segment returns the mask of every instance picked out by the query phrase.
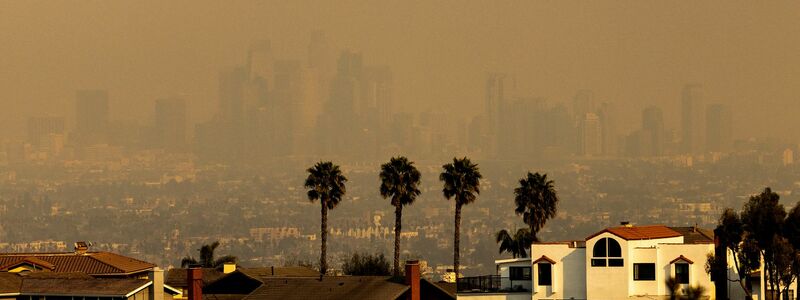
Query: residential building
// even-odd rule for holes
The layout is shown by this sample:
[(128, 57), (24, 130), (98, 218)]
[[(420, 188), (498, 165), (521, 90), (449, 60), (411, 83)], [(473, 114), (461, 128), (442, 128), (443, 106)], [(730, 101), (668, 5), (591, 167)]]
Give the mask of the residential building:
[[(636, 226), (623, 222), (622, 226), (607, 228), (591, 235), (582, 241), (548, 242), (538, 242), (531, 244), (531, 258), (495, 261), (498, 271), (496, 275), (463, 278), (458, 281), (458, 298), (470, 299), (665, 299), (671, 294), (665, 283), (667, 279), (673, 278), (679, 282), (678, 293), (683, 293), (690, 287), (703, 287), (707, 299), (716, 299), (716, 293), (724, 293), (730, 299), (744, 299), (744, 294), (738, 283), (731, 281), (739, 278), (734, 268), (728, 267), (726, 279), (720, 279), (724, 284), (718, 287), (706, 270), (708, 255), (719, 250), (726, 251), (728, 261), (733, 261), (733, 256), (724, 249), (715, 249), (714, 232), (696, 227), (670, 227), (662, 225)], [(765, 295), (762, 270), (757, 270), (749, 280), (756, 299), (765, 299), (758, 295)], [(791, 284), (788, 292), (792, 296), (797, 285)]]

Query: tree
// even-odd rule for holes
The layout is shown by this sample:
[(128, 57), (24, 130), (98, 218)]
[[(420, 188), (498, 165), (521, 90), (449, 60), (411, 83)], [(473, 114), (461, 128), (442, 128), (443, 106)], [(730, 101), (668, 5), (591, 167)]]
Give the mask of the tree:
[[(726, 208), (720, 218), (715, 233), (721, 245), (731, 251), (733, 255), (734, 267), (739, 278), (731, 281), (737, 281), (745, 293), (747, 297), (752, 297), (752, 292), (746, 281), (748, 275), (753, 270), (757, 269), (760, 264), (758, 256), (747, 255), (743, 250), (742, 244), (745, 232), (743, 224), (738, 214), (732, 209)], [(719, 268), (719, 262), (713, 266)], [(718, 259), (727, 260), (724, 257)]]
[(346, 192), (345, 184), (348, 180), (343, 174), (338, 166), (329, 161), (327, 162), (319, 162), (307, 170), (308, 176), (305, 181), (304, 187), (308, 188), (307, 197), (312, 203), (319, 200), (321, 208), (321, 241), (320, 266), (320, 273), (324, 275), (327, 271), (326, 251), (327, 235), (327, 214), (328, 210), (334, 209), (341, 201)]
[(181, 267), (184, 268), (192, 266), (198, 266), (202, 268), (222, 268), (223, 265), (227, 263), (236, 263), (237, 259), (236, 256), (226, 255), (216, 259), (214, 258), (216, 249), (220, 244), (217, 240), (211, 244), (203, 244), (200, 249), (198, 249), (200, 256), (200, 261), (191, 256), (184, 257), (181, 261)]
[(529, 225), (532, 241), (538, 241), (537, 235), (539, 231), (545, 224), (547, 220), (555, 216), (558, 202), (558, 197), (554, 187), (554, 181), (548, 180), (546, 174), (542, 175), (538, 173), (532, 174), (528, 172), (526, 177), (519, 180), (519, 187), (514, 189), (516, 207), (515, 214), (523, 216), (523, 221)]
[(741, 220), (747, 233), (746, 238), (752, 241), (759, 251), (764, 260), (764, 270), (767, 274), (767, 282), (773, 294), (773, 299), (778, 299), (781, 294), (781, 266), (776, 263), (779, 253), (775, 252), (784, 245), (777, 245), (776, 242), (780, 240), (775, 238), (781, 234), (783, 224), (786, 214), (784, 207), (779, 202), (779, 194), (772, 192), (768, 186), (760, 195), (751, 196), (745, 205), (741, 214)]
[(500, 244), (499, 249), (499, 253), (507, 252), (511, 254), (513, 258), (526, 258), (527, 254), (526, 249), (528, 249), (533, 241), (531, 238), (532, 236), (527, 228), (520, 228), (513, 236), (505, 229), (499, 231), (496, 235), (496, 242)]
[[(800, 249), (800, 201), (790, 210), (784, 221), (783, 228), (783, 235), (796, 251)], [(792, 262), (792, 269), (794, 278), (800, 283), (800, 253), (796, 252), (793, 256)], [(800, 295), (797, 296), (800, 300)]]
[(402, 227), (402, 210), (403, 206), (412, 204), (420, 193), (419, 187), (421, 179), (421, 175), (413, 163), (405, 157), (392, 157), (389, 162), (382, 165), (379, 177), (381, 181), (380, 192), (383, 198), (391, 198), (391, 203), (395, 208), (395, 229), (394, 252), (394, 276), (399, 276), (400, 272), (400, 239)]
[(479, 187), (482, 176), (478, 168), (477, 164), (473, 164), (467, 157), (459, 159), (454, 157), (453, 163), (443, 165), (443, 171), (438, 178), (443, 182), (443, 193), (445, 198), (449, 199), (454, 198), (455, 202), (454, 242), (454, 271), (457, 280), (459, 275), (459, 263), (460, 259), (459, 254), (461, 211), (462, 205), (467, 205), (475, 201), (480, 192)]
[(390, 266), (383, 254), (376, 255), (355, 253), (348, 259), (346, 259), (342, 266), (343, 274), (358, 276), (386, 276), (390, 274)]

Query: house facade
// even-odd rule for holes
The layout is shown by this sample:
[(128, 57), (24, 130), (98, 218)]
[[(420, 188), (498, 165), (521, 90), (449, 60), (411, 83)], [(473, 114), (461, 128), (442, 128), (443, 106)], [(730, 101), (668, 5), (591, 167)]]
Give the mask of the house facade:
[[(670, 291), (666, 284), (667, 279), (674, 278), (679, 293), (684, 293), (690, 288), (703, 287), (705, 299), (717, 299), (715, 283), (705, 269), (709, 255), (715, 252), (714, 236), (712, 231), (694, 227), (669, 227), (661, 225), (639, 226), (624, 224), (622, 226), (607, 228), (589, 236), (584, 241), (533, 243), (530, 252), (532, 258), (496, 261), (498, 273), (487, 280), (473, 280), (467, 277), (459, 282), (459, 298), (470, 299), (668, 299)], [(726, 280), (723, 289), (729, 299), (744, 299), (744, 293), (737, 282)], [(754, 299), (763, 299), (763, 274), (759, 271), (751, 275), (750, 284), (754, 293)], [(729, 279), (738, 279), (736, 272), (729, 264), (727, 275)], [(526, 285), (517, 283), (517, 279), (528, 279), (531, 283)], [(727, 260), (732, 261), (732, 255), (727, 251)], [(796, 288), (794, 284), (790, 289), (792, 296)]]

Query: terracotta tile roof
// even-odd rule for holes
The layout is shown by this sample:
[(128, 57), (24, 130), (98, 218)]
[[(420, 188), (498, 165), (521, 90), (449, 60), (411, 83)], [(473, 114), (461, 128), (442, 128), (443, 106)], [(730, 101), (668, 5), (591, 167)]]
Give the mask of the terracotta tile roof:
[(532, 264), (535, 264), (544, 261), (548, 262), (551, 264), (556, 264), (556, 261), (555, 261), (548, 257), (544, 255), (532, 262)]
[(156, 266), (150, 263), (113, 253), (107, 252), (89, 252), (82, 254), (78, 254), (71, 252), (67, 253), (4, 253), (0, 254), (0, 266), (7, 266), (26, 259), (39, 261), (48, 263), (54, 266), (53, 272), (83, 272), (92, 275), (127, 275), (149, 270)]
[(299, 277), (290, 278), (284, 277), (263, 278), (263, 285), (243, 299), (256, 299), (301, 300), (317, 299), (336, 300), (343, 299), (384, 300), (405, 299), (404, 293), (410, 288), (403, 284), (390, 281), (389, 277), (381, 276), (329, 276), (322, 279)]
[(676, 258), (669, 262), (671, 263), (669, 264), (673, 264), (679, 261), (684, 261), (690, 264), (693, 264), (693, 261), (689, 259), (682, 255), (680, 255), (680, 256)]
[(664, 225), (651, 225), (649, 226), (627, 226), (607, 228), (586, 238), (588, 240), (596, 236), (607, 232), (618, 236), (626, 240), (638, 240), (655, 239), (677, 237), (683, 236), (682, 234)]
[(0, 267), (0, 270), (5, 271), (9, 270), (24, 264), (29, 264), (44, 268), (51, 270), (55, 270), (55, 265), (41, 259), (34, 257), (20, 257), (18, 260), (8, 264)]

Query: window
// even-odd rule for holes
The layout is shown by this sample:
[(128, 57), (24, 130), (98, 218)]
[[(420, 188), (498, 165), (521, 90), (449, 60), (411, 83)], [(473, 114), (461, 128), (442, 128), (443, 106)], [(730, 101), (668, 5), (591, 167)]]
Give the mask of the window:
[(538, 285), (543, 286), (551, 286), (552, 284), (552, 264), (548, 263), (538, 263)]
[(624, 261), (622, 258), (622, 250), (620, 244), (615, 240), (611, 238), (602, 238), (595, 243), (592, 250), (593, 256), (591, 260), (591, 266), (596, 267), (603, 267), (607, 266), (612, 267), (620, 267), (624, 266)]
[(633, 279), (637, 281), (655, 281), (655, 263), (633, 263)]
[(509, 280), (531, 280), (531, 267), (509, 267), (510, 276)]
[(678, 283), (681, 284), (689, 284), (689, 264), (687, 263), (676, 263), (675, 266), (675, 277)]

